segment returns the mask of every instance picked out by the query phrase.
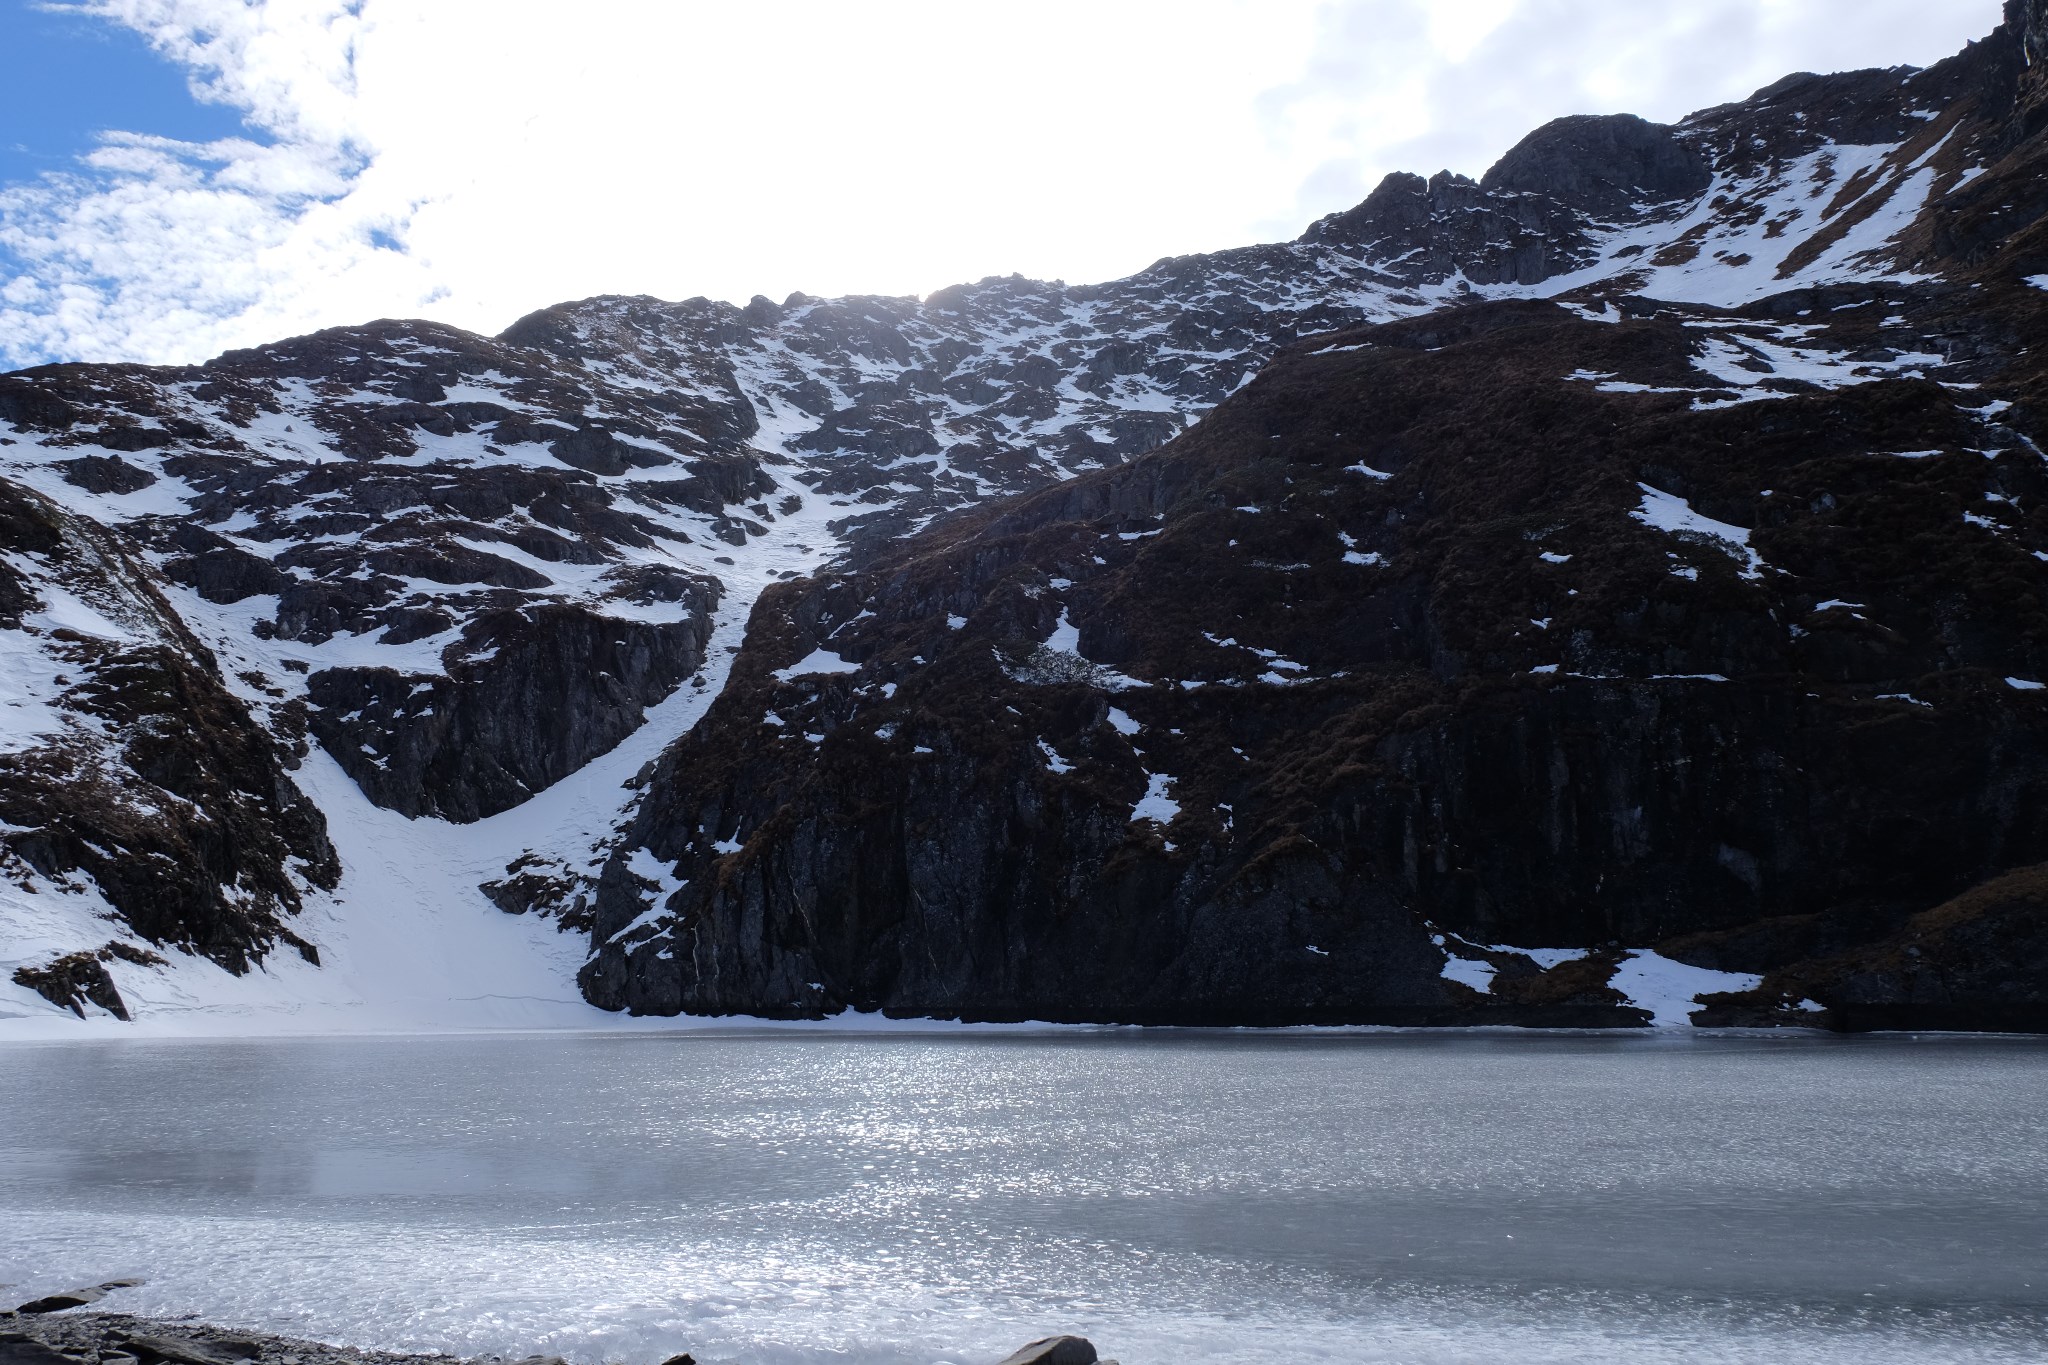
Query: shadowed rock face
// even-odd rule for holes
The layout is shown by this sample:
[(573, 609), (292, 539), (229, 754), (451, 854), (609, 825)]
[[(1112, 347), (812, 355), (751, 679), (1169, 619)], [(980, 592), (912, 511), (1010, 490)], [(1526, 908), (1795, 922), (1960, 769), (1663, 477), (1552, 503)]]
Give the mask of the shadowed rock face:
[[(403, 813), (468, 821), (509, 809), (613, 747), (643, 723), (646, 708), (659, 702), (703, 665), (711, 600), (696, 600), (687, 620), (666, 626), (611, 619), (577, 607), (555, 606), (480, 618), (465, 635), (464, 654), (445, 676), (414, 677), (387, 669), (330, 669), (311, 676), (308, 687), (312, 731), (374, 801)], [(710, 599), (701, 587), (691, 587), (699, 599)]]
[[(1791, 296), (1732, 313), (1633, 303), (1605, 323), (1547, 304), (1489, 304), (1295, 347), (1188, 436), (1131, 465), (968, 518), (871, 565), (764, 597), (730, 686), (705, 723), (665, 757), (601, 887), (585, 989), (596, 1003), (639, 1010), (803, 1014), (853, 1008), (975, 1017), (1227, 1022), (1627, 1021), (1599, 973), (1570, 991), (1477, 993), (1439, 976), (1446, 934), (1470, 944), (1647, 945), (1831, 908), (1864, 939), (2004, 868), (2048, 857), (2048, 617), (2048, 482), (2020, 406), (2043, 379), (2023, 339), (2047, 322), (2038, 289), (1988, 283)], [(1885, 328), (1955, 338), (1954, 361), (1898, 368)], [(858, 670), (803, 673), (820, 649)]]

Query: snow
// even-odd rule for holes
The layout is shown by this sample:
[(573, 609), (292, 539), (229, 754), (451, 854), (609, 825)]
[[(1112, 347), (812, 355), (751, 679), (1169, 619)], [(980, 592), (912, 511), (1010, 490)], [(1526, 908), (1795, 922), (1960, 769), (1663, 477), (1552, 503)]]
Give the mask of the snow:
[(120, 624), (60, 585), (44, 580), (36, 585), (46, 604), (42, 610), (24, 617), (24, 623), (44, 630), (67, 629), (83, 635), (122, 644), (137, 643), (138, 635), (134, 629)]
[(0, 753), (16, 752), (33, 746), (45, 737), (62, 733), (73, 719), (52, 704), (65, 688), (57, 679), (66, 676), (64, 663), (41, 648), (41, 642), (23, 632), (0, 632)]
[(1452, 956), (1448, 958), (1440, 974), (1444, 979), (1459, 982), (1483, 993), (1488, 993), (1496, 971), (1492, 964), (1483, 960), (1469, 959)]
[(2008, 676), (2005, 680), (2008, 686), (2016, 690), (2029, 691), (2041, 690), (2048, 688), (2048, 684), (2040, 681)]
[(1759, 554), (1751, 547), (1748, 530), (1709, 518), (1693, 510), (1688, 502), (1643, 483), (1637, 483), (1644, 496), (1639, 508), (1630, 513), (1631, 517), (1652, 527), (1681, 537), (1699, 539), (1715, 544), (1743, 564), (1742, 577), (1753, 580), (1761, 577), (1764, 564)]
[(1696, 997), (1704, 994), (1750, 991), (1761, 985), (1762, 976), (1698, 968), (1668, 959), (1646, 948), (1630, 952), (1609, 982), (1637, 1007), (1651, 1012), (1655, 1028), (1689, 1027), (1691, 1012), (1698, 1007)]
[(1046, 760), (1049, 770), (1056, 774), (1065, 774), (1074, 771), (1073, 765), (1065, 761), (1051, 744), (1040, 739), (1038, 746)]
[[(1630, 1004), (1651, 1013), (1653, 1028), (1691, 1027), (1690, 1015), (1698, 1006), (1698, 995), (1753, 990), (1761, 984), (1761, 976), (1697, 968), (1667, 959), (1648, 949), (1627, 950), (1608, 984), (1627, 998)], [(1433, 941), (1448, 953), (1440, 975), (1488, 994), (1497, 970), (1487, 961), (1450, 955), (1445, 939), (1438, 934)], [(1590, 949), (1530, 948), (1502, 945), (1485, 945), (1485, 951), (1526, 956), (1544, 971), (1589, 956)]]
[(1163, 825), (1171, 824), (1180, 812), (1181, 806), (1168, 795), (1173, 779), (1164, 775), (1147, 773), (1148, 783), (1146, 792), (1133, 807), (1131, 823), (1150, 821)]
[(1139, 733), (1141, 726), (1118, 707), (1110, 707), (1107, 712), (1107, 718), (1112, 727), (1121, 734), (1129, 736)]
[(774, 671), (773, 676), (779, 680), (787, 682), (801, 676), (843, 674), (859, 672), (859, 665), (819, 647), (796, 664)]

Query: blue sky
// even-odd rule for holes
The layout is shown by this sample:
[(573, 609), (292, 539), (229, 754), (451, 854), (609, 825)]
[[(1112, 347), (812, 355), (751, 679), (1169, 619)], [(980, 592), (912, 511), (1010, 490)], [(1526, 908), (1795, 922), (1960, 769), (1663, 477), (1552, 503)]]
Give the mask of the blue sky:
[[(745, 300), (754, 294), (918, 294), (996, 273), (1092, 282), (1129, 274), (1162, 257), (1296, 237), (1316, 217), (1354, 205), (1389, 171), (1480, 173), (1525, 133), (1558, 115), (1625, 111), (1664, 121), (1745, 96), (1791, 71), (1934, 63), (1998, 24), (2001, 0), (1029, 0), (90, 0), (69, 0), (70, 14), (0, 0), (0, 370), (50, 360), (198, 361), (226, 349), (378, 317), (423, 316), (488, 333), (548, 304), (610, 292)], [(219, 98), (195, 100), (188, 78)]]
[(94, 17), (41, 10), (26, 0), (0, 0), (0, 183), (29, 180), (45, 172), (74, 169), (76, 158), (94, 148), (99, 134), (108, 130), (144, 131), (183, 140), (206, 141), (247, 133), (237, 110), (193, 99), (184, 69), (152, 51), (140, 34)]

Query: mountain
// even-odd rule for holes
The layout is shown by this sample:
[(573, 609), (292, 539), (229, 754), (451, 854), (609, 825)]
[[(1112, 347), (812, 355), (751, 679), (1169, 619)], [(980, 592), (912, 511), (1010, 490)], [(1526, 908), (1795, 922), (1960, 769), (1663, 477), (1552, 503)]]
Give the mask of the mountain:
[[(57, 365), (0, 377), (0, 488), (98, 558), (11, 545), (22, 611), (0, 623), (11, 685), (8, 762), (48, 766), (75, 749), (165, 811), (239, 820), (232, 857), (139, 903), (108, 888), (154, 847), (58, 779), (18, 785), (1, 839), (0, 956), (23, 990), (88, 1012), (146, 973), (245, 971), (315, 898), (344, 922), (358, 896), (291, 764), (332, 762), (373, 804), (503, 857), (475, 894), (592, 939), (580, 987), (605, 1009), (815, 1016), (848, 1007), (945, 1016), (1218, 1022), (1714, 1022), (2038, 1024), (2041, 961), (1981, 948), (2028, 933), (2038, 899), (1970, 888), (2048, 858), (2040, 792), (2045, 574), (2033, 359), (2046, 279), (2040, 146), (2048, 4), (2014, 2), (2000, 31), (1935, 68), (1796, 77), (1668, 128), (1626, 116), (1567, 118), (1535, 131), (1481, 178), (1397, 176), (1293, 242), (1176, 260), (1098, 287), (997, 278), (914, 299), (588, 300), (535, 313), (492, 340), (419, 321), (337, 329), (183, 368)], [(98, 574), (155, 603), (144, 639), (208, 690), (200, 791), (165, 783), (92, 729), (88, 688), (56, 675), (62, 595), (91, 600)], [(523, 818), (542, 792), (668, 745), (625, 789), (555, 823)], [(1945, 965), (1933, 977), (1883, 967), (1908, 948)], [(320, 799), (343, 845), (364, 819)]]

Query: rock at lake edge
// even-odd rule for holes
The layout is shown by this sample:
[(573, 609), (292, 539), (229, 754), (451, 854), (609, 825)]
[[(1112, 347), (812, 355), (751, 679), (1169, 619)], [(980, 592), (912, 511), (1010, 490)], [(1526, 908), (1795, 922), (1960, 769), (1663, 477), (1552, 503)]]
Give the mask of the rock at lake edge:
[(1071, 1335), (1061, 1335), (1032, 1342), (1005, 1359), (1000, 1365), (1098, 1365), (1098, 1355), (1095, 1347), (1087, 1338)]

